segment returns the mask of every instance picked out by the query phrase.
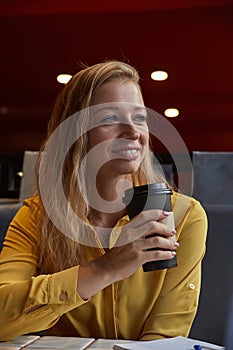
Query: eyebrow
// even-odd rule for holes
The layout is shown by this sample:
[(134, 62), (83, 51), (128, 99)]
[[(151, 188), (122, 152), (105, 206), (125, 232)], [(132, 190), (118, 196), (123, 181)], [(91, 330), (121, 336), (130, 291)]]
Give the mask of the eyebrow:
[[(99, 112), (105, 110), (109, 110), (109, 109), (113, 110), (118, 111), (122, 108), (117, 106), (111, 105), (106, 105), (108, 106), (101, 107), (97, 108), (99, 107), (94, 108), (94, 109), (95, 112)], [(134, 110), (144, 110), (142, 111), (146, 112), (146, 108), (142, 106), (139, 106), (135, 105)], [(97, 104), (96, 106), (98, 106)], [(95, 107), (94, 105), (93, 107)]]

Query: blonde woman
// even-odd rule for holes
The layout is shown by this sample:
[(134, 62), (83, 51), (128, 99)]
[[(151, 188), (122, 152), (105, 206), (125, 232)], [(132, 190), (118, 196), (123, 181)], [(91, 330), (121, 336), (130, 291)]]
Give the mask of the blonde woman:
[[(58, 97), (49, 123), (47, 137), (41, 149), (37, 170), (38, 190), (34, 197), (26, 200), (9, 227), (0, 259), (0, 340), (7, 340), (26, 333), (44, 330), (46, 335), (145, 340), (157, 339), (188, 334), (197, 310), (201, 275), (201, 261), (204, 255), (207, 225), (205, 214), (201, 206), (195, 199), (173, 193), (173, 206), (179, 196), (179, 207), (186, 206), (185, 213), (176, 225), (176, 230), (170, 228), (162, 221), (169, 213), (157, 209), (144, 211), (130, 221), (122, 201), (125, 189), (147, 183), (164, 181), (161, 174), (155, 171), (151, 163), (151, 156), (147, 114), (139, 84), (138, 72), (130, 65), (116, 61), (107, 61), (84, 69), (77, 73), (63, 89)], [(177, 255), (178, 264), (176, 268), (144, 272), (141, 265), (152, 260), (168, 260)], [(146, 239), (152, 232), (157, 234)]]

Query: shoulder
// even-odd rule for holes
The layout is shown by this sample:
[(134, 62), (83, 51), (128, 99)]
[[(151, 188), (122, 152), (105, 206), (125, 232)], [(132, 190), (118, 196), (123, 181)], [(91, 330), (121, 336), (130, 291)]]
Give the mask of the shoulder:
[(13, 247), (17, 251), (31, 250), (32, 246), (36, 247), (38, 242), (37, 225), (37, 220), (40, 209), (39, 198), (31, 198), (24, 201), (22, 205), (9, 225), (5, 240), (9, 246)]
[(173, 192), (172, 198), (172, 202), (175, 221), (176, 223), (176, 227), (180, 225), (189, 224), (200, 222), (205, 228), (207, 225), (207, 217), (204, 209), (200, 202), (194, 198), (190, 196), (184, 195), (177, 192)]
[(23, 204), (16, 214), (14, 218), (11, 223), (11, 227), (16, 227), (25, 229), (29, 229), (30, 231), (34, 231), (36, 227), (36, 223), (37, 219), (41, 212), (41, 207), (39, 197), (34, 197), (24, 200)]
[(24, 200), (22, 205), (19, 211), (19, 213), (26, 213), (28, 214), (29, 212), (34, 213), (38, 212), (36, 211), (41, 211), (41, 204), (40, 200), (38, 196), (36, 196)]
[(37, 209), (35, 208), (40, 209), (41, 207), (41, 203), (39, 197), (40, 196), (33, 196), (35, 197), (28, 198), (23, 201), (23, 207), (31, 208), (32, 209)]

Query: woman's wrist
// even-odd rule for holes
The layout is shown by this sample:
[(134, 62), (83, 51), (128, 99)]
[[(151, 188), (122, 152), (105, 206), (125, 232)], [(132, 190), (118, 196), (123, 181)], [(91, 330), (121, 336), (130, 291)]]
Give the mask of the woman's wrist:
[(77, 292), (80, 296), (81, 298), (85, 300), (89, 298), (115, 281), (114, 280), (114, 279), (109, 271), (109, 269), (101, 267), (98, 261), (94, 260), (84, 265), (80, 265), (79, 268), (78, 278), (77, 283)]

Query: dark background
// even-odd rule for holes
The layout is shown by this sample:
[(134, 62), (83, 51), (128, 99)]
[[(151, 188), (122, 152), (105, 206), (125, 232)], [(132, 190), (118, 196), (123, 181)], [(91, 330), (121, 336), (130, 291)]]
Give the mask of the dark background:
[[(80, 62), (90, 65), (108, 58), (114, 58), (128, 62), (139, 70), (146, 106), (155, 110), (162, 114), (167, 107), (177, 107), (180, 111), (180, 116), (170, 120), (184, 140), (190, 152), (194, 150), (207, 151), (233, 151), (233, 71), (232, 67), (233, 61), (232, 39), (233, 35), (233, 1), (221, 0), (165, 0), (161, 1), (149, 0), (138, 1), (134, 0), (102, 1), (90, 0), (80, 1), (58, 0), (8, 1), (0, 0), (0, 41), (1, 45), (0, 86), (0, 153), (13, 152), (22, 152), (26, 150), (37, 150), (45, 135), (46, 127), (55, 98), (62, 87), (56, 80), (57, 75), (64, 72), (72, 74), (80, 69)], [(155, 69), (167, 70), (170, 78), (163, 82), (151, 81), (150, 74)]]

